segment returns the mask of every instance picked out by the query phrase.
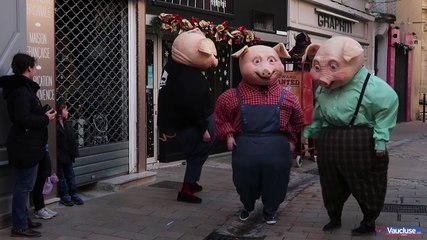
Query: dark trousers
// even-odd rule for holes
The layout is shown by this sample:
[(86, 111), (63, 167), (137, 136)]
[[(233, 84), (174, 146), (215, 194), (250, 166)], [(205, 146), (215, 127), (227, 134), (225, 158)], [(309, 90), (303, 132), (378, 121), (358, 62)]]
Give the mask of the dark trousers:
[(12, 210), (12, 221), (13, 229), (28, 229), (28, 217), (27, 206), (29, 199), (29, 195), (32, 190), (36, 180), (38, 164), (32, 167), (21, 169), (16, 169), (15, 174), (15, 186), (13, 191)]
[(50, 157), (48, 152), (46, 152), (45, 158), (42, 159), (38, 165), (37, 172), (37, 176), (32, 193), (32, 198), (34, 206), (35, 211), (37, 211), (45, 207), (43, 191), (44, 185), (47, 177), (51, 175), (51, 166)]
[(373, 130), (366, 127), (355, 127), (351, 128), (326, 128), (321, 131), (317, 147), (318, 151), (318, 166), (324, 203), (331, 221), (340, 222), (343, 205), (351, 194), (355, 197), (364, 215), (361, 225), (371, 226), (375, 226), (375, 221), (379, 215), (383, 207), (387, 188), (388, 153), (382, 157), (376, 157), (374, 146)]
[(283, 135), (267, 135), (264, 137), (253, 137), (242, 134), (236, 140), (236, 146), (232, 154), (233, 182), (244, 206), (246, 210), (251, 211), (254, 209), (256, 200), (261, 196), (264, 207), (263, 212), (264, 216), (274, 217), (281, 203), (285, 200), (290, 176), (290, 172), (292, 164), (290, 151), (287, 137)]
[(186, 158), (186, 169), (184, 178), (184, 182), (188, 183), (192, 183), (200, 180), (201, 173), (203, 164), (204, 164), (208, 157), (211, 149), (214, 144), (216, 137), (214, 123), (212, 114), (208, 118), (209, 123), (208, 128), (211, 138), (211, 142), (203, 142), (203, 135), (197, 127), (190, 128), (177, 132), (177, 137), (180, 142), (185, 154)]
[(58, 183), (58, 194), (61, 199), (67, 202), (71, 201), (73, 197), (77, 197), (77, 189), (75, 179), (75, 174), (73, 168), (72, 163), (66, 164), (58, 163), (57, 170), (59, 182)]
[(37, 211), (45, 207), (43, 191), (44, 183), (45, 185), (46, 177), (44, 176), (45, 175), (41, 176), (38, 174), (36, 179), (34, 187), (32, 193), (32, 198), (34, 206), (35, 211)]

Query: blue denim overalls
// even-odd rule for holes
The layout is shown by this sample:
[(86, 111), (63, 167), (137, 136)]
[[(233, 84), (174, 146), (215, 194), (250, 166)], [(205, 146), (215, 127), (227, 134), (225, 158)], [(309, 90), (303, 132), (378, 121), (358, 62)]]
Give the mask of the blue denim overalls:
[(282, 90), (278, 105), (264, 104), (253, 104), (255, 105), (244, 104), (240, 93), (236, 88), (241, 110), (242, 133), (236, 137), (236, 145), (232, 154), (233, 181), (242, 203), (247, 211), (253, 211), (255, 202), (261, 195), (264, 206), (263, 212), (265, 216), (273, 218), (280, 204), (284, 201), (287, 191), (289, 180), (290, 171), (292, 163), (290, 150), (287, 137), (284, 133), (280, 131), (280, 108), (285, 97), (285, 89)]

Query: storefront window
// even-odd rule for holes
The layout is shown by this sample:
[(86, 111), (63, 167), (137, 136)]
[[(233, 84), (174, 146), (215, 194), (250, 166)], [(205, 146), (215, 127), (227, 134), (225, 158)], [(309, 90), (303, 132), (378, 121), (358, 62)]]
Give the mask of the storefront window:
[(128, 141), (128, 115), (129, 109), (128, 102), (128, 29), (127, 2), (116, 0), (99, 0), (95, 1), (75, 0), (71, 1), (65, 0), (57, 0), (56, 5), (55, 17), (56, 35), (56, 54), (57, 100), (65, 100), (69, 105), (70, 115), (78, 134), (77, 139), (79, 147), (95, 146)]

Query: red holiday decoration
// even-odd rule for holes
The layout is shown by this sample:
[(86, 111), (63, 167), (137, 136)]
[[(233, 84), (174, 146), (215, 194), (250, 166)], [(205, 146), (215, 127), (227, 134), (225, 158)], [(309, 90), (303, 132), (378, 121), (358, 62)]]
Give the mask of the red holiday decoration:
[(209, 38), (217, 42), (225, 42), (230, 45), (235, 44), (245, 44), (252, 45), (261, 40), (257, 36), (256, 38), (253, 31), (247, 30), (245, 26), (240, 26), (235, 30), (230, 29), (229, 25), (227, 21), (225, 21), (220, 24), (216, 25), (212, 22), (204, 20), (200, 20), (196, 17), (192, 17), (190, 21), (176, 14), (162, 13), (158, 16), (161, 21), (161, 29), (170, 31), (171, 32), (178, 32), (180, 33), (184, 31), (190, 30), (197, 27)]

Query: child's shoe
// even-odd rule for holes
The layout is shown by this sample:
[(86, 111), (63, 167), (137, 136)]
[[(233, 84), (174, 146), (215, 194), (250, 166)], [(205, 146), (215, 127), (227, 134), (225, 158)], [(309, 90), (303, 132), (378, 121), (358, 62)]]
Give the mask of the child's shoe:
[(74, 197), (70, 197), (72, 198), (72, 202), (76, 205), (83, 205), (84, 203), (82, 199), (78, 196), (72, 196)]
[(65, 197), (60, 199), (60, 204), (71, 207), (72, 206), (74, 206), (74, 204), (70, 197)]
[(44, 208), (41, 209), (37, 211), (34, 211), (34, 216), (39, 219), (43, 219), (46, 220), (51, 219), (54, 217), (48, 213)]
[(58, 212), (52, 210), (46, 207), (44, 208), (52, 217), (56, 217), (54, 216), (58, 215)]

